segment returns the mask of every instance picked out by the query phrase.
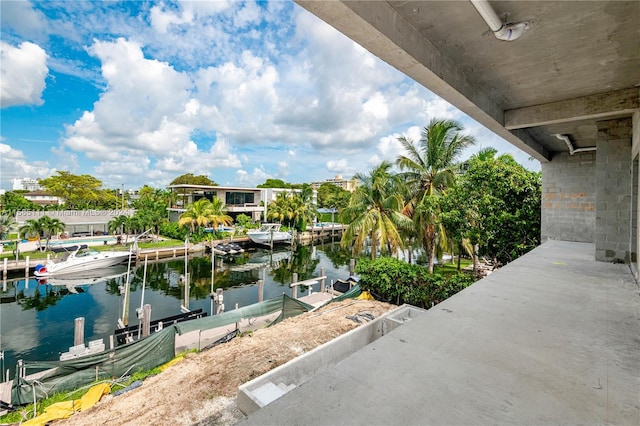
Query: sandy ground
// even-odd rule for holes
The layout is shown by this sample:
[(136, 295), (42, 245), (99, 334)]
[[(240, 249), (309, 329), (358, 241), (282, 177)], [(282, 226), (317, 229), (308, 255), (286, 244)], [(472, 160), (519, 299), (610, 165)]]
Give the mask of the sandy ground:
[(248, 333), (229, 342), (198, 353), (191, 353), (182, 361), (170, 367), (161, 374), (146, 379), (141, 387), (117, 397), (107, 396), (93, 408), (85, 412), (75, 414), (69, 419), (54, 424), (77, 425), (230, 425), (243, 418), (235, 404), (238, 386), (342, 334), (361, 325), (345, 317), (367, 312), (376, 318), (396, 306), (376, 301), (360, 301), (348, 300), (333, 304), (325, 309), (291, 318), (273, 327), (260, 329), (252, 333)]

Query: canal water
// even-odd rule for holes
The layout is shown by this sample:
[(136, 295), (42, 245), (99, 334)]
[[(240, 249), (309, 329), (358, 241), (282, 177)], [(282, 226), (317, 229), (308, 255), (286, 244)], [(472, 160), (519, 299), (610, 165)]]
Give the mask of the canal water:
[[(108, 348), (110, 335), (114, 334), (119, 319), (123, 317), (123, 298), (121, 290), (126, 282), (128, 268), (124, 265), (101, 271), (101, 277), (78, 276), (41, 280), (32, 277), (28, 279), (6, 280), (0, 289), (0, 353), (4, 353), (2, 371), (10, 370), (13, 377), (17, 360), (33, 361), (56, 360), (73, 345), (75, 318), (85, 317), (85, 343), (102, 338)], [(271, 251), (260, 249), (254, 249), (232, 257), (215, 257), (214, 292), (219, 288), (224, 289), (224, 303), (226, 311), (258, 302), (258, 279), (264, 280), (263, 300), (293, 293), (290, 287), (293, 273), (297, 273), (300, 281), (320, 276), (321, 268), (325, 270), (327, 285), (339, 278), (345, 279), (348, 275), (349, 255), (340, 250), (337, 244), (326, 244), (319, 246), (300, 246), (294, 252), (290, 248)], [(210, 255), (190, 256), (186, 263), (184, 257), (158, 262), (148, 262), (143, 292), (144, 261), (139, 261), (129, 272), (130, 289), (129, 325), (137, 324), (136, 310), (142, 303), (151, 305), (151, 319), (155, 320), (179, 314), (185, 302), (185, 267), (189, 284), (188, 309), (201, 309), (208, 314), (212, 314), (211, 284), (212, 264)], [(314, 284), (313, 291), (319, 291), (319, 284)], [(299, 295), (306, 289), (298, 289)]]

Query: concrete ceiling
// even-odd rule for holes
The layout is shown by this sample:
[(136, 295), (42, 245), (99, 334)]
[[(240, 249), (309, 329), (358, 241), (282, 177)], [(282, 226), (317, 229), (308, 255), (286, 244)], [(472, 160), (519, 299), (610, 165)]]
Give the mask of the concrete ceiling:
[(576, 148), (595, 146), (596, 121), (630, 116), (640, 108), (640, 1), (490, 1), (491, 5), (499, 17), (510, 22), (528, 21), (530, 27), (520, 39), (510, 42), (497, 40), (470, 1), (337, 1), (295, 0), (299, 4), (382, 59), (423, 85), (519, 148), (541, 161), (549, 161), (556, 152), (568, 152), (567, 145), (553, 134), (567, 134)]

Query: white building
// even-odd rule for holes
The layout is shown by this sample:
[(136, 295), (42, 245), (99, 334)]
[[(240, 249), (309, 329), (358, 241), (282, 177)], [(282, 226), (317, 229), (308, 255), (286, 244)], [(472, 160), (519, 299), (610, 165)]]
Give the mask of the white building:
[(12, 180), (12, 190), (17, 190), (38, 191), (42, 189), (42, 187), (38, 183), (37, 179), (27, 178), (23, 178), (21, 179), (17, 178)]

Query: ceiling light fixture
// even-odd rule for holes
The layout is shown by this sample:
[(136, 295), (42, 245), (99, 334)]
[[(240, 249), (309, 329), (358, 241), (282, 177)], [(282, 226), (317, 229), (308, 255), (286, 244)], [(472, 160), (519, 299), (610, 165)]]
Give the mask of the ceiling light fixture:
[(522, 36), (529, 26), (528, 22), (510, 23), (503, 23), (502, 21), (495, 12), (487, 0), (470, 0), (471, 3), (485, 21), (497, 39), (505, 41), (513, 41)]

